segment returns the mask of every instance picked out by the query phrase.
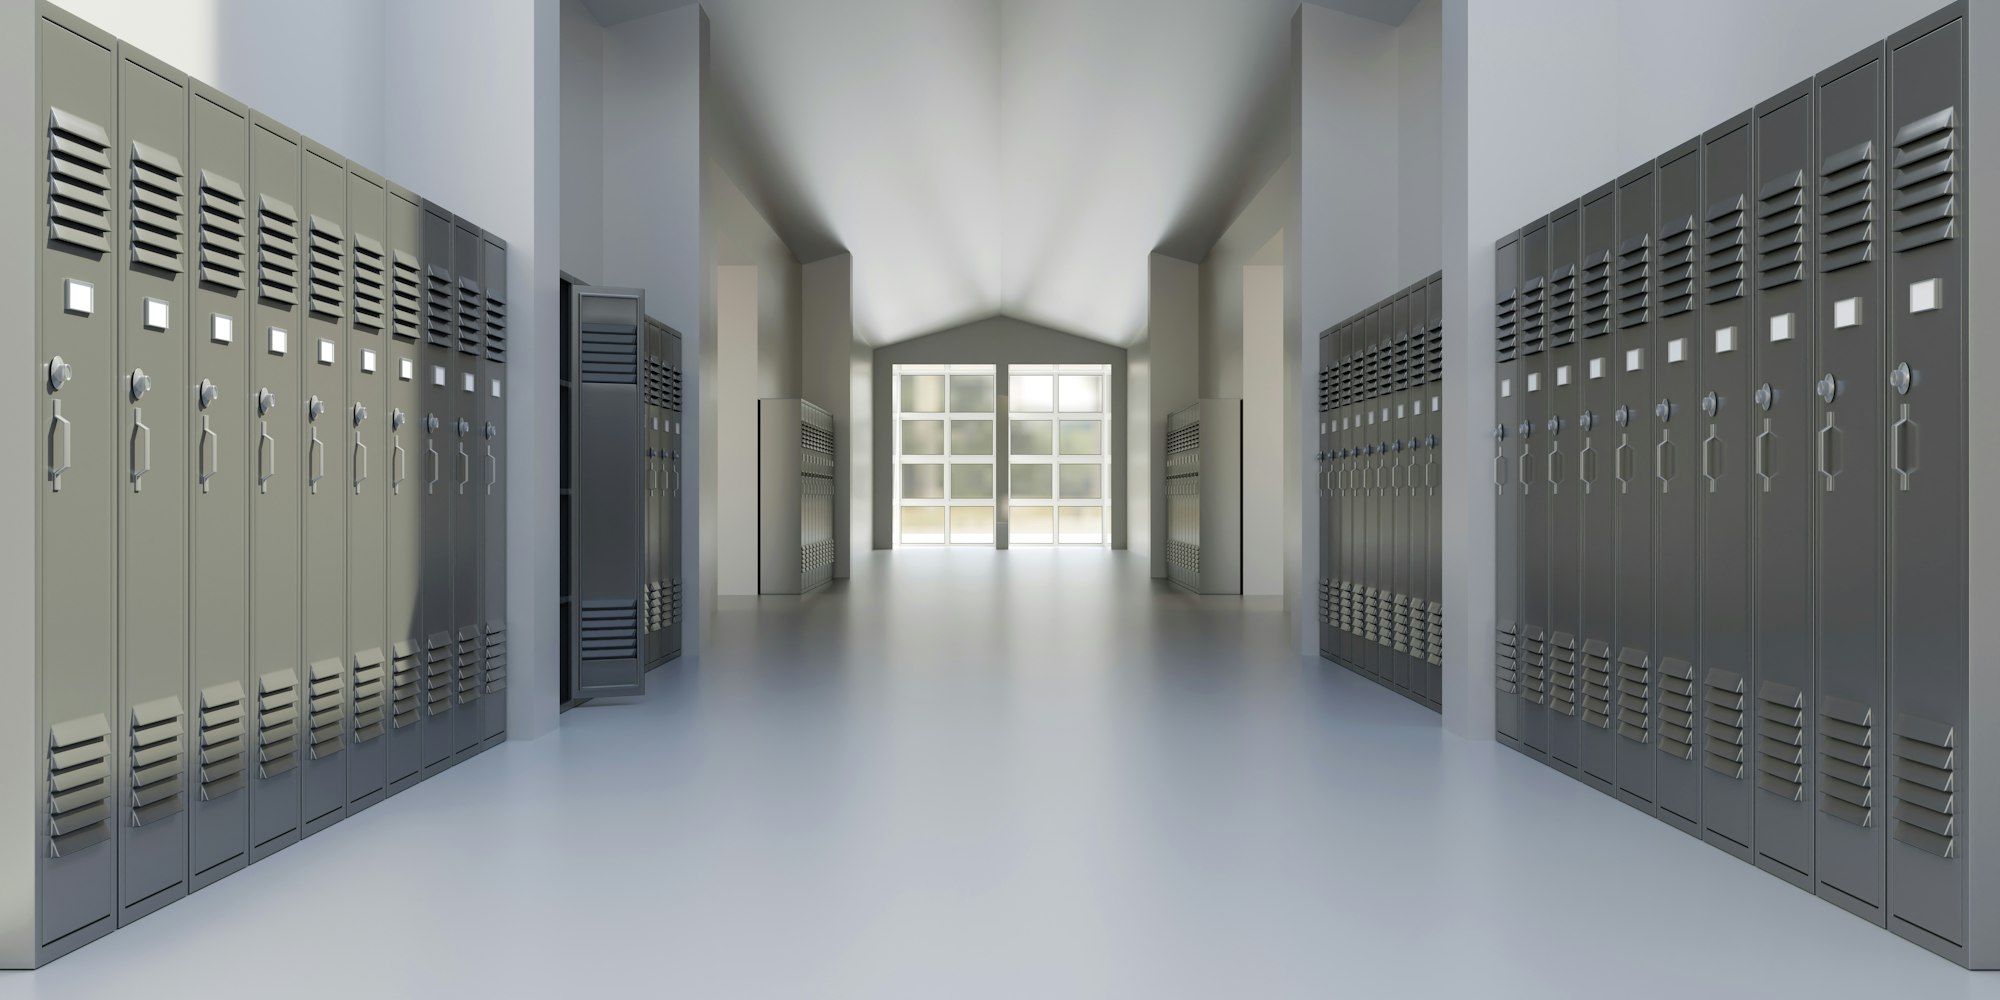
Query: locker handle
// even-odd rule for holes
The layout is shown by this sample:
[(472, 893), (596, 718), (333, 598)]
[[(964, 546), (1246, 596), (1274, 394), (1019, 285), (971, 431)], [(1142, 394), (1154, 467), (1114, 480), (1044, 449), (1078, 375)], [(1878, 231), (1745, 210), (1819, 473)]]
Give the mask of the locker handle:
[(1523, 495), (1528, 495), (1531, 490), (1527, 468), (1529, 459), (1528, 448), (1524, 440), (1522, 449), (1518, 456), (1517, 467), (1518, 482)]
[(1662, 494), (1670, 492), (1671, 482), (1675, 474), (1674, 463), (1675, 449), (1671, 442), (1669, 430), (1662, 428), (1662, 436), (1655, 449), (1655, 469), (1656, 477), (1660, 484), (1660, 490)]
[(1825, 423), (1817, 436), (1819, 473), (1823, 478), (1823, 492), (1833, 492), (1838, 471), (1833, 465), (1839, 460), (1833, 453), (1837, 448), (1839, 433), (1834, 412), (1828, 411), (1826, 415)]
[(1717, 473), (1720, 462), (1720, 455), (1719, 451), (1720, 441), (1715, 425), (1711, 424), (1708, 435), (1702, 442), (1701, 453), (1701, 475), (1708, 485), (1708, 492), (1713, 493), (1718, 492), (1718, 477)]
[(669, 470), (672, 474), (672, 485), (670, 491), (672, 495), (679, 496), (681, 491), (682, 479), (679, 453), (676, 451), (669, 454), (671, 464)]
[(275, 476), (275, 439), (268, 432), (268, 422), (260, 419), (260, 432), (258, 448), (258, 461), (259, 469), (258, 484), (260, 493), (267, 493), (267, 482)]
[(464, 495), (471, 478), (471, 457), (461, 441), (457, 446), (457, 466), (461, 470), (458, 483), (458, 495)]
[[(61, 491), (61, 476), (71, 468), (71, 447), (72, 431), (71, 422), (61, 414), (61, 400), (51, 400), (51, 421), (48, 434), (49, 440), (49, 454), (48, 477), (52, 491)], [(59, 449), (57, 443), (58, 434), (61, 442)]]
[(353, 485), (355, 495), (360, 495), (362, 491), (362, 485), (368, 477), (368, 447), (358, 439), (355, 443), (354, 457), (355, 467)]
[(151, 428), (143, 422), (141, 409), (135, 407), (132, 412), (133, 418), (133, 427), (130, 450), (131, 471), (130, 475), (133, 491), (140, 492), (142, 488), (142, 478), (150, 472), (151, 455), (150, 451), (151, 437)]
[(1904, 402), (1900, 405), (1899, 418), (1891, 427), (1890, 444), (1890, 459), (1892, 471), (1897, 475), (1897, 491), (1909, 491), (1911, 478), (1917, 468), (1914, 464), (1906, 464), (1906, 454), (1915, 451), (1918, 426), (1910, 417), (1910, 405)]
[(1579, 453), (1579, 481), (1585, 494), (1591, 494), (1597, 475), (1597, 452), (1591, 440), (1587, 438)]
[(1437, 462), (1435, 448), (1427, 451), (1424, 478), (1427, 495), (1436, 495), (1435, 469)]
[(1506, 482), (1505, 472), (1507, 461), (1503, 446), (1497, 447), (1493, 465), (1493, 481), (1497, 495), (1504, 493)]
[(308, 463), (310, 471), (308, 481), (310, 493), (317, 494), (317, 485), (324, 477), (324, 446), (317, 434), (317, 427), (309, 427), (309, 450)]
[(489, 461), (489, 478), (486, 488), (487, 495), (491, 496), (498, 481), (498, 458), (492, 446), (489, 443), (486, 447), (486, 454)]
[(392, 438), (392, 493), (400, 494), (400, 484), (406, 480), (406, 450), (400, 444), (399, 436)]
[(1774, 475), (1771, 471), (1773, 463), (1772, 444), (1776, 436), (1771, 429), (1772, 420), (1768, 417), (1763, 420), (1763, 429), (1756, 438), (1755, 447), (1755, 473), (1761, 481), (1761, 492), (1771, 492)]
[(441, 470), (441, 457), (435, 448), (433, 443), (427, 437), (426, 444), (426, 452), (430, 462), (430, 472), (426, 487), (426, 493), (434, 493), (440, 478)]
[(1614, 450), (1614, 474), (1619, 483), (1621, 494), (1629, 492), (1629, 487), (1632, 475), (1631, 450), (1629, 442), (1629, 434), (1621, 434), (1621, 440), (1618, 448)]
[(1401, 464), (1399, 455), (1389, 459), (1387, 463), (1389, 470), (1389, 485), (1387, 495), (1400, 495), (1401, 487), (1400, 482)]
[(201, 416), (201, 431), (198, 446), (198, 484), (202, 493), (209, 492), (209, 482), (219, 471), (219, 437), (211, 428), (209, 415), (205, 414)]
[(1559, 494), (1562, 478), (1562, 453), (1557, 445), (1556, 441), (1552, 439), (1550, 449), (1545, 459), (1545, 475), (1550, 488), (1551, 495)]

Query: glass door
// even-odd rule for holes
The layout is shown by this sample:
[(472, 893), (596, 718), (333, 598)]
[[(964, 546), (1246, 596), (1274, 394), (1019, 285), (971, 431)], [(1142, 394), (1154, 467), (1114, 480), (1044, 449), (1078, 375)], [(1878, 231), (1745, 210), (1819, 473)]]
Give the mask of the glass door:
[(1009, 370), (1009, 471), (1008, 488), (1009, 546), (1106, 546), (1109, 542), (1107, 509), (1109, 485), (1110, 369), (1108, 365), (1010, 365)]
[(895, 546), (992, 546), (995, 541), (995, 473), (996, 373), (993, 365), (896, 365), (893, 390), (896, 509)]

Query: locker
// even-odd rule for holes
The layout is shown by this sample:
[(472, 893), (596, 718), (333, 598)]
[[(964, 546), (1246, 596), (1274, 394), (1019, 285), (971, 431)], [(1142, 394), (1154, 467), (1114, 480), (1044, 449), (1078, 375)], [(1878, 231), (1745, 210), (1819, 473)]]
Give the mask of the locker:
[(1697, 137), (1658, 157), (1655, 290), (1657, 301), (1654, 420), (1656, 425), (1651, 445), (1655, 512), (1655, 634), (1657, 722), (1655, 773), (1658, 817), (1680, 830), (1699, 837), (1701, 766), (1695, 755), (1698, 729), (1699, 599), (1698, 550), (1690, 542), (1699, 536), (1699, 510), (1690, 462), (1695, 443), (1690, 434), (1698, 411), (1692, 404), (1698, 380), (1696, 343), (1700, 314), (1696, 272), (1696, 217), (1702, 212), (1700, 141)]
[(1411, 532), (1407, 513), (1408, 469), (1407, 428), (1410, 403), (1408, 357), (1411, 334), (1411, 299), (1403, 293), (1392, 304), (1391, 334), (1386, 356), (1388, 371), (1388, 392), (1384, 402), (1385, 425), (1384, 444), (1388, 469), (1383, 521), (1385, 588), (1383, 645), (1388, 656), (1394, 689), (1407, 694), (1412, 690), (1414, 675), (1409, 655), (1408, 598), (1411, 587), (1407, 548)]
[(1538, 756), (1547, 755), (1551, 690), (1548, 662), (1549, 526), (1548, 494), (1541, 467), (1541, 429), (1548, 415), (1547, 316), (1548, 231), (1546, 221), (1539, 220), (1523, 228), (1518, 238), (1517, 355), (1519, 412), (1514, 453), (1515, 489), (1519, 496), (1518, 605), (1520, 609), (1518, 656), (1521, 700), (1518, 737), (1523, 746)]
[(1551, 760), (1570, 772), (1580, 767), (1579, 716), (1584, 692), (1579, 644), (1580, 570), (1578, 508), (1579, 495), (1568, 451), (1573, 445), (1580, 399), (1578, 328), (1579, 268), (1583, 219), (1580, 202), (1554, 211), (1548, 222), (1549, 262), (1546, 320), (1547, 361), (1542, 392), (1545, 413), (1540, 460), (1546, 488), (1548, 547), (1548, 594), (1545, 657), (1548, 686), (1548, 749)]
[(191, 676), (186, 698), (195, 715), (190, 733), (190, 890), (198, 889), (246, 866), (249, 859), (248, 754), (252, 741), (247, 720), (252, 680), (247, 613), (250, 603), (250, 480), (242, 463), (252, 439), (249, 354), (251, 345), (249, 117), (245, 106), (200, 83), (190, 83), (188, 167), (195, 197), (192, 231), (197, 232), (187, 340), (194, 417), (188, 429), (194, 474), (189, 478), (189, 615)]
[(507, 245), (493, 233), (482, 233), (484, 308), (484, 342), (481, 443), (483, 477), (479, 481), (484, 539), (481, 549), (483, 647), (480, 679), (483, 723), (482, 748), (490, 747), (505, 739), (507, 710), (507, 493), (506, 489), (508, 301)]
[(425, 414), (422, 348), (424, 317), (424, 277), (421, 252), (424, 213), (421, 200), (409, 190), (390, 184), (386, 204), (385, 235), (391, 270), (391, 306), (384, 352), (388, 449), (383, 461), (388, 495), (385, 502), (385, 631), (390, 667), (390, 706), (384, 750), (387, 792), (392, 795), (414, 785), (421, 777), (424, 760), (424, 660), (426, 632), (421, 605), (425, 578), (424, 537)]
[(1617, 244), (1616, 186), (1607, 183), (1582, 198), (1581, 223), (1582, 255), (1580, 339), (1577, 352), (1580, 410), (1575, 429), (1580, 591), (1578, 645), (1579, 679), (1579, 772), (1587, 783), (1609, 792), (1614, 786), (1615, 708), (1616, 567), (1615, 484), (1611, 475), (1616, 431), (1613, 380), (1615, 357), (1613, 281), (1614, 251)]
[(1752, 860), (1755, 785), (1751, 775), (1752, 734), (1746, 720), (1757, 678), (1751, 658), (1752, 620), (1749, 457), (1752, 404), (1749, 330), (1750, 206), (1753, 146), (1751, 113), (1746, 112), (1707, 132), (1703, 139), (1703, 280), (1697, 428), (1699, 484), (1701, 640), (1699, 665), (1703, 728), (1699, 759), (1703, 765), (1701, 817), (1704, 841), (1744, 860)]
[(662, 425), (665, 406), (664, 348), (665, 326), (648, 317), (642, 346), (644, 354), (643, 411), (645, 455), (644, 532), (646, 555), (644, 576), (645, 592), (644, 637), (645, 659), (648, 669), (664, 660), (665, 617), (664, 586), (666, 558), (665, 543), (666, 452)]
[(571, 623), (578, 649), (571, 661), (571, 692), (578, 698), (636, 695), (644, 693), (645, 665), (640, 645), (645, 553), (631, 541), (643, 535), (645, 474), (639, 351), (644, 328), (644, 294), (636, 290), (578, 287), (572, 289), (570, 334), (577, 363), (577, 441), (572, 471)]
[(1359, 660), (1357, 586), (1360, 545), (1357, 535), (1359, 455), (1355, 419), (1358, 412), (1356, 368), (1362, 320), (1352, 318), (1337, 331), (1339, 428), (1336, 472), (1334, 478), (1339, 529), (1341, 535), (1339, 581), (1336, 586), (1336, 614), (1339, 620), (1338, 653), (1340, 661), (1351, 670), (1363, 672)]
[(1814, 466), (1812, 341), (1815, 337), (1806, 225), (1815, 179), (1811, 85), (1808, 80), (1757, 107), (1755, 128), (1757, 192), (1753, 312), (1752, 471), (1756, 689), (1755, 694), (1755, 843), (1760, 867), (1810, 892), (1815, 888), (1812, 870), (1815, 793), (1810, 755), (1815, 745), (1811, 596), (1813, 588), (1810, 473)]
[(1885, 391), (1881, 252), (1877, 244), (1883, 136), (1884, 52), (1879, 44), (1820, 74), (1815, 82), (1817, 191), (1814, 202), (1815, 270), (1811, 311), (1816, 327), (1811, 426), (1816, 463), (1808, 490), (1815, 505), (1814, 529), (1816, 654), (1818, 693), (1817, 797), (1813, 839), (1817, 894), (1872, 922), (1884, 925), (1884, 824), (1876, 813), (1878, 725), (1887, 717), (1882, 535), (1883, 475)]
[(1614, 284), (1613, 387), (1615, 392), (1613, 466), (1617, 637), (1614, 643), (1613, 674), (1616, 791), (1622, 799), (1650, 812), (1654, 801), (1654, 731), (1657, 720), (1653, 644), (1653, 443), (1655, 439), (1653, 371), (1657, 358), (1654, 348), (1653, 245), (1656, 187), (1652, 163), (1621, 176), (1617, 186), (1618, 218)]
[(1316, 514), (1320, 537), (1318, 585), (1319, 649), (1323, 657), (1338, 657), (1332, 613), (1333, 575), (1338, 544), (1332, 529), (1332, 519), (1335, 508), (1330, 478), (1334, 460), (1328, 447), (1336, 436), (1329, 424), (1335, 409), (1333, 380), (1335, 371), (1333, 356), (1335, 329), (1330, 329), (1319, 334), (1319, 366), (1317, 374), (1318, 412), (1318, 431), (1315, 460), (1317, 510)]
[(310, 836), (344, 818), (347, 806), (345, 753), (350, 705), (346, 615), (347, 562), (346, 498), (349, 494), (353, 417), (348, 405), (348, 261), (351, 251), (346, 216), (346, 166), (344, 158), (308, 138), (303, 143), (301, 200), (304, 279), (300, 346), (303, 371), (302, 436), (297, 443), (305, 486), (302, 503), (302, 556), (295, 570), (303, 576), (302, 608), (303, 638), (301, 708), (301, 836)]
[(1427, 587), (1427, 562), (1425, 548), (1429, 525), (1425, 512), (1423, 429), (1426, 409), (1425, 360), (1427, 337), (1426, 286), (1420, 282), (1408, 291), (1409, 313), (1406, 322), (1406, 340), (1399, 350), (1409, 416), (1403, 421), (1398, 440), (1404, 447), (1401, 512), (1403, 547), (1398, 556), (1404, 572), (1404, 583), (1399, 600), (1398, 635), (1404, 646), (1408, 667), (1408, 692), (1413, 701), (1425, 702), (1428, 689), (1427, 635), (1426, 612), (1423, 597)]
[(1368, 653), (1375, 677), (1392, 688), (1396, 686), (1396, 671), (1392, 647), (1394, 578), (1392, 562), (1394, 523), (1388, 480), (1392, 466), (1391, 441), (1394, 432), (1391, 425), (1395, 310), (1393, 301), (1386, 301), (1376, 308), (1371, 334), (1369, 420), (1367, 439), (1371, 448), (1368, 497), (1369, 551), (1368, 596), (1370, 646)]
[(301, 357), (304, 343), (300, 321), (303, 217), (299, 214), (302, 152), (298, 135), (256, 113), (251, 114), (250, 175), (256, 213), (256, 272), (248, 343), (254, 392), (248, 404), (254, 425), (254, 448), (246, 443), (242, 463), (250, 490), (250, 642), (256, 716), (255, 766), (250, 784), (251, 858), (254, 862), (298, 841), (300, 832), (300, 707), (303, 580), (300, 571), (304, 473), (304, 424)]
[(346, 638), (344, 646), (351, 688), (346, 759), (348, 813), (358, 812), (386, 797), (387, 768), (386, 743), (392, 663), (387, 627), (387, 502), (390, 470), (389, 415), (387, 401), (390, 267), (386, 236), (387, 194), (384, 180), (352, 161), (347, 163), (349, 340), (341, 361), (346, 370), (347, 393), (342, 400), (350, 430), (348, 488), (345, 492), (347, 549)]
[(459, 392), (452, 384), (458, 369), (455, 356), (458, 334), (458, 295), (453, 270), (453, 216), (427, 200), (421, 205), (420, 260), (423, 271), (423, 344), (418, 360), (423, 416), (419, 422), (422, 550), (423, 718), (422, 777), (428, 777), (453, 763), (456, 686), (455, 557), (454, 502), (457, 467), (456, 399)]
[(478, 751), (484, 738), (483, 697), (483, 598), (484, 490), (474, 485), (475, 470), (482, 467), (484, 413), (480, 372), (485, 340), (482, 233), (463, 218), (453, 219), (453, 261), (456, 291), (455, 342), (451, 381), (452, 399), (450, 498), (453, 541), (453, 586), (454, 700), (458, 710), (453, 726), (453, 761), (462, 761)]
[(1428, 700), (1432, 707), (1441, 710), (1443, 701), (1442, 666), (1444, 654), (1443, 498), (1445, 459), (1442, 440), (1445, 391), (1443, 361), (1444, 322), (1443, 279), (1441, 273), (1433, 275), (1428, 284), (1427, 305), (1427, 369), (1430, 397), (1427, 413), (1426, 462), (1426, 483), (1429, 526), (1427, 617), (1428, 639)]
[(1496, 658), (1496, 730), (1502, 742), (1519, 748), (1522, 705), (1519, 640), (1520, 604), (1520, 522), (1523, 507), (1515, 481), (1514, 458), (1521, 407), (1516, 393), (1523, 365), (1517, 356), (1519, 258), (1517, 234), (1509, 234), (1495, 248), (1495, 278), (1497, 377), (1493, 464), (1496, 527), (1495, 580)]

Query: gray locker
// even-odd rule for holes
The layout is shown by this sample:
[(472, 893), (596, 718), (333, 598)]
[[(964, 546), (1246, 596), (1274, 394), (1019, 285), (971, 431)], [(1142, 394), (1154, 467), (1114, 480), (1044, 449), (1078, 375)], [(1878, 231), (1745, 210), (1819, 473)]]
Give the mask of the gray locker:
[(1657, 318), (1652, 453), (1655, 518), (1655, 635), (1657, 723), (1655, 769), (1657, 816), (1683, 832), (1700, 836), (1701, 766), (1695, 755), (1699, 725), (1699, 572), (1698, 557), (1699, 513), (1692, 465), (1698, 409), (1692, 404), (1698, 380), (1696, 347), (1699, 329), (1697, 220), (1702, 211), (1700, 141), (1697, 137), (1658, 157), (1655, 283)]
[(1519, 748), (1523, 705), (1519, 639), (1520, 605), (1521, 503), (1515, 470), (1515, 453), (1521, 409), (1519, 395), (1523, 365), (1518, 358), (1518, 296), (1519, 258), (1517, 234), (1509, 234), (1495, 246), (1495, 276), (1497, 377), (1493, 464), (1496, 527), (1495, 580), (1496, 660), (1496, 730), (1501, 742)]
[(1814, 529), (1816, 654), (1818, 692), (1817, 799), (1813, 842), (1818, 895), (1878, 925), (1884, 924), (1885, 823), (1877, 812), (1879, 723), (1887, 718), (1882, 530), (1884, 514), (1883, 473), (1885, 393), (1883, 268), (1878, 229), (1883, 148), (1884, 50), (1879, 44), (1820, 74), (1815, 82), (1817, 191), (1814, 203), (1815, 273), (1811, 310), (1816, 326), (1811, 426), (1816, 462), (1808, 489), (1815, 505)]
[(1540, 456), (1548, 509), (1548, 586), (1545, 657), (1548, 690), (1549, 758), (1567, 771), (1581, 767), (1579, 720), (1584, 697), (1578, 615), (1581, 601), (1579, 495), (1569, 451), (1574, 445), (1581, 392), (1579, 372), (1579, 270), (1583, 221), (1580, 201), (1552, 212), (1548, 224), (1549, 257), (1545, 380), (1541, 392), (1545, 403)]
[(805, 400), (759, 400), (759, 594), (806, 594), (831, 581), (831, 505), (837, 434), (831, 413)]
[(1446, 387), (1444, 381), (1443, 353), (1444, 335), (1444, 289), (1442, 273), (1437, 273), (1429, 280), (1427, 298), (1427, 373), (1430, 396), (1426, 417), (1426, 488), (1429, 524), (1427, 591), (1427, 629), (1428, 701), (1431, 706), (1441, 710), (1443, 701), (1442, 664), (1444, 656), (1443, 495), (1445, 464), (1442, 437)]
[(347, 400), (349, 236), (346, 221), (346, 163), (337, 153), (308, 139), (303, 142), (301, 203), (304, 276), (300, 349), (303, 353), (302, 437), (297, 443), (304, 481), (302, 524), (303, 552), (296, 569), (304, 578), (302, 597), (303, 652), (301, 796), (301, 836), (310, 836), (344, 818), (346, 810), (346, 759), (350, 679), (348, 666), (346, 616), (347, 561), (346, 499), (350, 492), (350, 454), (353, 424)]
[(682, 336), (670, 329), (664, 329), (663, 354), (666, 400), (664, 419), (669, 428), (664, 436), (668, 459), (663, 473), (667, 478), (666, 506), (664, 510), (667, 618), (667, 627), (662, 644), (666, 658), (678, 657), (682, 653), (685, 603), (682, 575), (684, 560), (683, 506), (685, 481), (685, 447), (683, 421), (686, 404)]
[(649, 669), (680, 653), (679, 502), (682, 479), (680, 428), (681, 415), (680, 336), (660, 322), (647, 317), (645, 383), (646, 473), (645, 477), (647, 562), (646, 572), (646, 662)]
[(33, 433), (44, 442), (46, 465), (38, 493), (37, 521), (43, 558), (39, 560), (37, 644), (48, 795), (38, 806), (37, 823), (47, 832), (38, 861), (37, 961), (49, 961), (109, 932), (116, 926), (118, 864), (113, 797), (122, 765), (113, 750), (112, 719), (117, 718), (116, 535), (122, 464), (112, 418), (120, 406), (117, 281), (125, 258), (116, 250), (114, 162), (126, 155), (111, 138), (117, 122), (115, 43), (109, 36), (44, 3), (38, 25), (40, 144), (47, 153), (38, 271), (37, 335), (43, 389)]
[(1699, 478), (1701, 653), (1698, 661), (1703, 723), (1700, 757), (1703, 766), (1701, 817), (1704, 841), (1746, 861), (1752, 860), (1755, 790), (1751, 776), (1752, 733), (1747, 718), (1756, 680), (1751, 654), (1752, 618), (1750, 516), (1751, 343), (1746, 339), (1749, 326), (1752, 142), (1752, 116), (1746, 112), (1707, 132), (1703, 139), (1703, 301), (1700, 349), (1696, 472)]
[(387, 764), (386, 749), (391, 663), (386, 603), (387, 509), (390, 472), (389, 411), (388, 407), (390, 260), (386, 243), (387, 193), (383, 179), (349, 160), (346, 179), (349, 246), (347, 280), (349, 335), (341, 365), (346, 368), (347, 394), (341, 399), (351, 438), (345, 495), (347, 552), (345, 649), (351, 687), (346, 758), (348, 810), (351, 815), (386, 797)]
[[(1240, 400), (1200, 400), (1169, 413), (1166, 423), (1170, 582), (1197, 594), (1241, 594), (1241, 506), (1242, 432)], [(771, 507), (760, 519), (760, 529), (767, 520), (784, 532), (783, 507)], [(791, 467), (798, 471), (806, 463), (791, 457)], [(833, 443), (827, 441), (825, 455), (831, 456)], [(766, 436), (763, 440), (776, 445), (776, 438)]]
[(423, 636), (424, 710), (422, 776), (427, 777), (450, 766), (453, 761), (456, 685), (456, 633), (454, 603), (456, 541), (453, 522), (459, 436), (455, 425), (458, 390), (452, 385), (458, 369), (455, 352), (458, 335), (458, 295), (453, 272), (453, 216), (425, 200), (421, 222), (420, 259), (423, 270), (423, 346), (418, 360), (423, 415), (418, 424), (422, 455), (421, 472), (422, 599), (420, 604)]
[(1361, 321), (1355, 317), (1336, 330), (1338, 367), (1336, 378), (1339, 427), (1334, 484), (1337, 506), (1338, 531), (1341, 536), (1339, 580), (1335, 589), (1336, 615), (1339, 623), (1338, 656), (1344, 665), (1361, 672), (1360, 661), (1358, 568), (1362, 551), (1357, 531), (1359, 479), (1358, 385), (1357, 366)]
[(251, 188), (255, 210), (255, 283), (248, 343), (253, 391), (249, 404), (255, 432), (241, 464), (249, 477), (251, 538), (250, 641), (256, 740), (250, 790), (252, 862), (298, 841), (301, 811), (299, 764), (303, 756), (301, 620), (303, 581), (300, 571), (302, 501), (305, 483), (302, 353), (305, 349), (301, 325), (304, 219), (299, 212), (302, 155), (299, 136), (253, 111), (250, 144)]
[(576, 361), (575, 445), (572, 462), (572, 515), (570, 528), (571, 632), (577, 647), (571, 659), (571, 693), (577, 698), (636, 695), (644, 693), (645, 662), (641, 645), (641, 613), (645, 567), (644, 551), (631, 541), (644, 536), (645, 451), (640, 377), (644, 316), (643, 293), (637, 290), (579, 287), (572, 289), (570, 336)]
[(1815, 743), (1811, 597), (1813, 586), (1810, 474), (1814, 467), (1812, 340), (1816, 334), (1812, 305), (1807, 220), (1815, 179), (1811, 85), (1809, 80), (1760, 105), (1756, 112), (1757, 178), (1753, 320), (1752, 469), (1756, 688), (1755, 693), (1755, 840), (1759, 867), (1812, 892), (1813, 819), (1816, 809), (1810, 754)]
[(1315, 445), (1315, 476), (1316, 518), (1319, 526), (1318, 619), (1318, 647), (1323, 657), (1337, 657), (1332, 611), (1332, 578), (1338, 543), (1333, 531), (1332, 519), (1335, 508), (1330, 481), (1333, 460), (1328, 446), (1335, 436), (1329, 424), (1334, 408), (1334, 367), (1333, 357), (1335, 330), (1329, 329), (1318, 336), (1317, 409), (1318, 433)]
[(1541, 466), (1541, 428), (1548, 415), (1547, 312), (1548, 235), (1546, 222), (1539, 220), (1523, 228), (1518, 236), (1517, 349), (1519, 420), (1515, 427), (1514, 488), (1519, 495), (1518, 605), (1520, 609), (1518, 647), (1520, 709), (1517, 736), (1522, 746), (1537, 756), (1546, 756), (1551, 696), (1548, 661), (1549, 539), (1548, 493)]
[(482, 233), (484, 311), (484, 346), (482, 400), (484, 415), (480, 430), (480, 474), (475, 481), (482, 507), (481, 585), (483, 642), (480, 681), (483, 750), (505, 739), (507, 708), (507, 519), (506, 488), (508, 300), (507, 244), (492, 233)]
[(1394, 689), (1409, 695), (1417, 675), (1410, 657), (1408, 596), (1412, 588), (1407, 546), (1411, 535), (1408, 512), (1410, 450), (1407, 444), (1410, 401), (1408, 361), (1411, 339), (1413, 301), (1406, 292), (1394, 299), (1391, 338), (1387, 353), (1389, 390), (1384, 406), (1387, 424), (1384, 443), (1389, 469), (1384, 516), (1383, 538), (1387, 546), (1384, 562), (1387, 595), (1384, 599), (1385, 628), (1382, 641), (1388, 653)]
[(482, 468), (484, 414), (481, 369), (486, 328), (483, 286), (483, 243), (481, 231), (462, 217), (453, 219), (453, 264), (456, 290), (455, 343), (451, 380), (452, 400), (450, 497), (453, 541), (453, 585), (454, 699), (457, 709), (452, 738), (454, 763), (479, 751), (484, 737), (484, 719), (479, 701), (483, 698), (484, 613), (482, 551), (486, 541), (483, 523), (484, 490), (474, 483)]
[(421, 779), (423, 763), (425, 625), (422, 612), (425, 565), (424, 502), (427, 465), (422, 347), (424, 320), (424, 277), (422, 261), (423, 208), (421, 198), (391, 183), (386, 204), (385, 235), (391, 270), (391, 305), (384, 353), (388, 447), (379, 476), (386, 478), (385, 630), (390, 666), (390, 706), (385, 748), (386, 791), (393, 796)]
[(1654, 751), (1651, 746), (1657, 721), (1653, 645), (1653, 443), (1655, 439), (1653, 369), (1656, 362), (1652, 277), (1656, 184), (1652, 163), (1621, 176), (1617, 187), (1618, 221), (1614, 284), (1613, 386), (1615, 391), (1613, 469), (1615, 531), (1617, 631), (1614, 681), (1615, 783), (1618, 796), (1650, 812), (1654, 799)]
[(247, 108), (197, 81), (190, 86), (189, 174), (195, 199), (192, 217), (194, 267), (187, 335), (194, 418), (188, 430), (194, 472), (189, 481), (189, 621), (191, 674), (187, 700), (195, 714), (190, 732), (190, 890), (201, 888), (247, 865), (249, 856), (248, 766), (252, 743), (248, 703), (253, 689), (247, 612), (250, 606), (250, 478), (247, 474), (253, 393), (250, 383), (252, 221), (249, 191), (249, 120)]
[(1612, 476), (1616, 436), (1621, 431), (1613, 418), (1616, 407), (1613, 379), (1616, 361), (1614, 283), (1614, 252), (1617, 242), (1615, 186), (1607, 183), (1582, 198), (1582, 277), (1578, 377), (1581, 387), (1575, 437), (1581, 587), (1578, 636), (1579, 688), (1579, 772), (1585, 781), (1607, 792), (1613, 789), (1617, 687), (1615, 680), (1616, 591), (1609, 583), (1616, 577), (1615, 482)]

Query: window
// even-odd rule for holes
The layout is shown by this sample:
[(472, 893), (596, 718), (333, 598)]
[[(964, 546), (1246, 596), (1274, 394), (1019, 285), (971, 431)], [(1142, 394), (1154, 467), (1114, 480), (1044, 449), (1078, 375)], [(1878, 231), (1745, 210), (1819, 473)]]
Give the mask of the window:
[(896, 484), (895, 545), (994, 545), (995, 538), (996, 471), (995, 467), (997, 375), (992, 365), (896, 365), (894, 381)]
[(1008, 512), (1010, 546), (1106, 546), (1109, 540), (1105, 510), (1109, 501), (1110, 367), (1103, 365), (1014, 365), (1009, 367), (1009, 445)]

